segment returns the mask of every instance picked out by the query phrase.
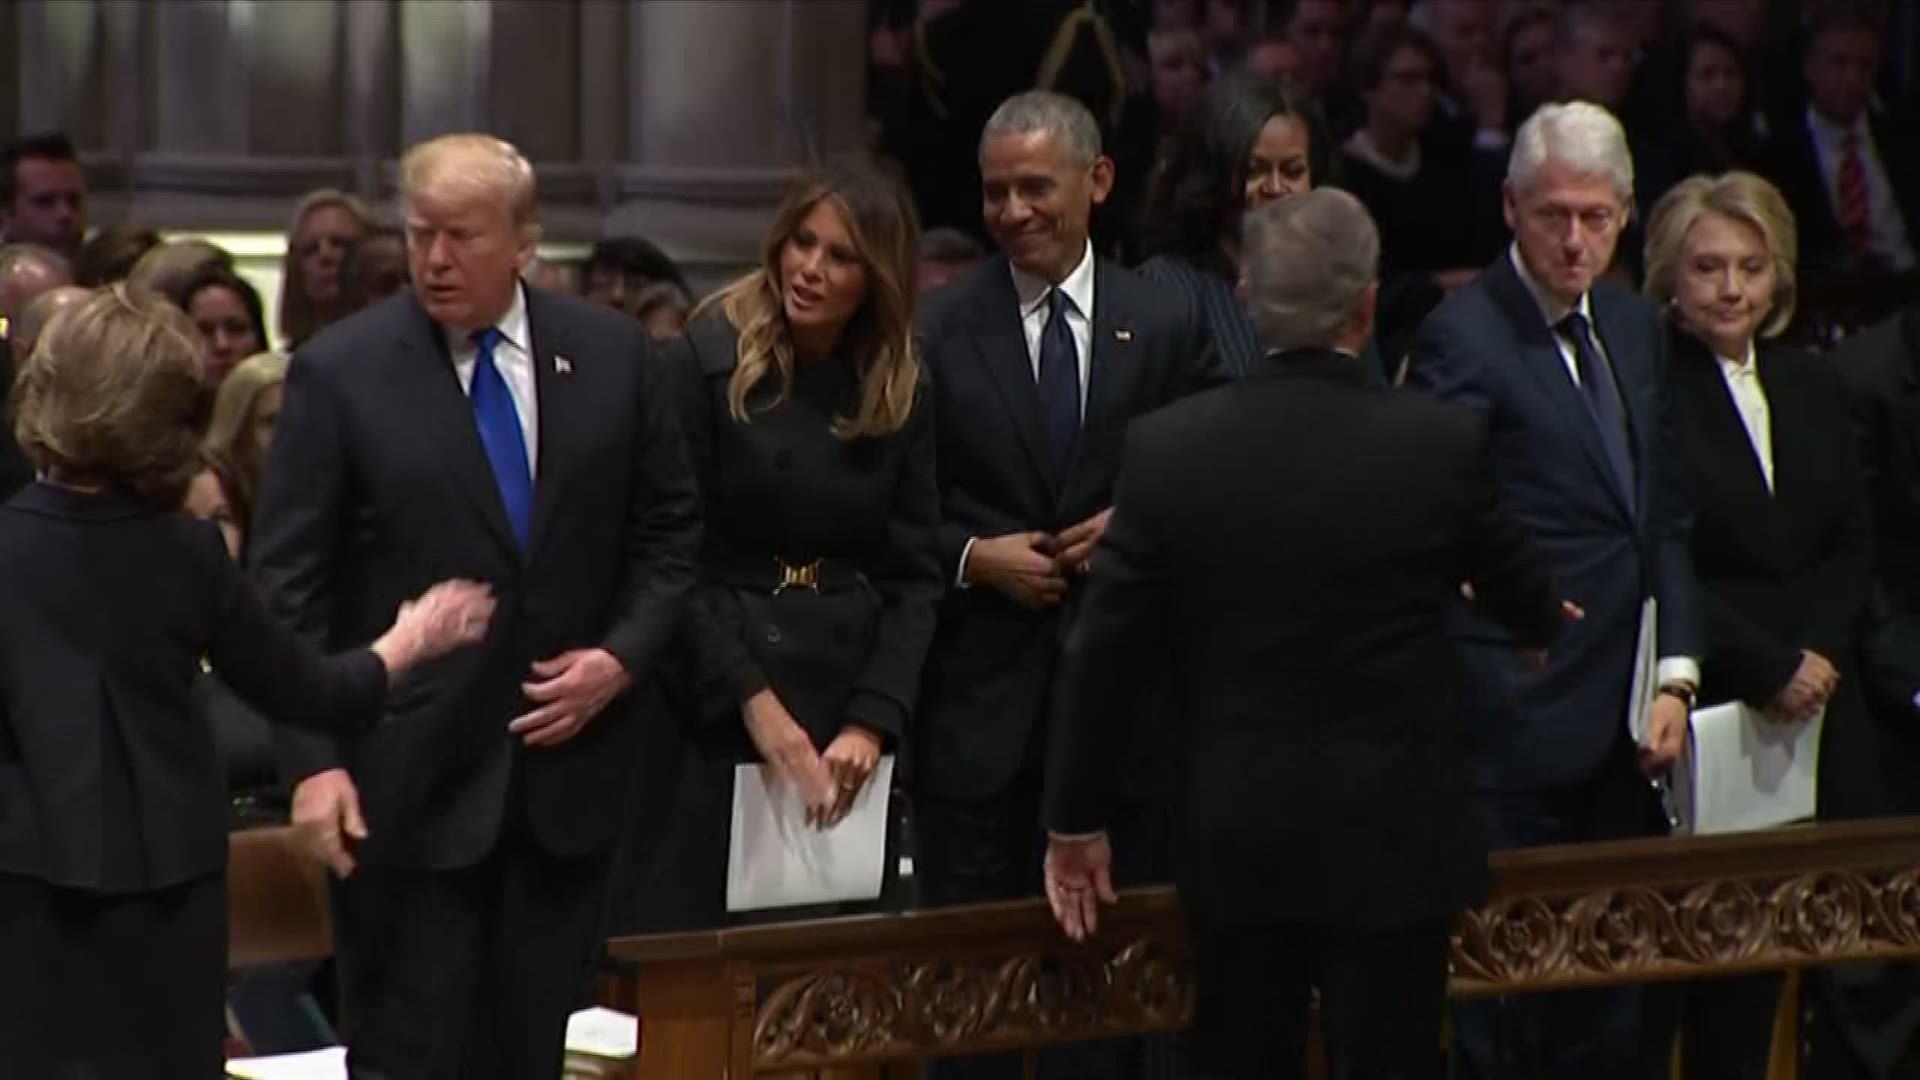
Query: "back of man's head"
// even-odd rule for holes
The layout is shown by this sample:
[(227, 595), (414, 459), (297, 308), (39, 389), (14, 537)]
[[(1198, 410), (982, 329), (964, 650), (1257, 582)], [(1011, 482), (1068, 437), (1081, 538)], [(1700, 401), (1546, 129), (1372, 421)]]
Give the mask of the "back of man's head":
[(9, 326), (8, 343), (12, 350), (16, 370), (33, 348), (36, 342), (56, 316), (66, 309), (84, 301), (92, 295), (91, 290), (72, 285), (61, 285), (45, 292), (26, 304)]
[(72, 273), (67, 260), (57, 252), (38, 245), (21, 243), (0, 246), (0, 317), (17, 318), (28, 304), (49, 290), (72, 283)]
[(1266, 349), (1275, 350), (1343, 348), (1356, 351), (1371, 330), (1371, 306), (1377, 274), (1379, 243), (1377, 228), (1361, 202), (1337, 188), (1323, 187), (1266, 205), (1246, 215), (1242, 227), (1241, 265), (1246, 287), (1246, 304)]

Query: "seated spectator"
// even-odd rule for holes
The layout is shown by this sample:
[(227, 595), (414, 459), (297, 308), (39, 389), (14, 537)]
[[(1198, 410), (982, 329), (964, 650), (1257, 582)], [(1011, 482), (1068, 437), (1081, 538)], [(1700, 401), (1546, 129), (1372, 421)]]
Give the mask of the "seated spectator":
[(164, 297), (175, 294), (185, 283), (211, 264), (232, 269), (234, 257), (223, 248), (203, 239), (187, 237), (165, 241), (142, 255), (126, 278), (127, 284), (133, 289), (157, 293)]
[(669, 342), (684, 335), (692, 305), (691, 300), (682, 289), (671, 281), (656, 281), (642, 288), (633, 301), (634, 315), (646, 327), (649, 337), (656, 342)]
[(937, 228), (926, 231), (921, 237), (916, 265), (916, 288), (919, 295), (927, 295), (964, 275), (970, 268), (986, 257), (985, 247), (969, 234), (950, 228)]
[[(1793, 317), (1796, 245), (1793, 217), (1775, 186), (1747, 172), (1684, 180), (1660, 201), (1649, 218), (1646, 293), (1671, 315), (1671, 387), (1685, 430), (1692, 514), (1691, 550), (1706, 645), (1699, 694), (1701, 704), (1741, 701), (1782, 725), (1819, 722), (1818, 813), (1822, 819), (1890, 814), (1892, 788), (1912, 783), (1891, 766), (1904, 760), (1871, 722), (1859, 675), (1860, 629), (1868, 609), (1872, 568), (1868, 508), (1845, 390), (1831, 363), (1770, 341)], [(1780, 978), (1772, 975), (1696, 984), (1686, 995), (1685, 1075), (1765, 1079)]]
[(162, 243), (162, 238), (158, 231), (121, 222), (98, 230), (82, 244), (75, 259), (75, 283), (86, 288), (95, 288), (127, 279), (142, 256)]
[[(1381, 272), (1386, 277), (1408, 274), (1428, 275), (1443, 289), (1470, 278), (1493, 253), (1499, 241), (1481, 242), (1473, 234), (1474, 217), (1461, 204), (1475, 189), (1465, 144), (1441, 146), (1427, 140), (1436, 113), (1435, 83), (1444, 62), (1430, 37), (1405, 24), (1386, 24), (1369, 31), (1355, 47), (1353, 85), (1364, 102), (1366, 123), (1343, 144), (1340, 161), (1342, 184), (1363, 202), (1378, 229), (1381, 246)], [(1453, 204), (1446, 213), (1434, 213), (1434, 198), (1445, 191)]]
[(48, 290), (27, 303), (18, 316), (9, 321), (6, 335), (14, 370), (24, 363), (40, 336), (60, 312), (90, 296), (93, 291), (71, 285), (63, 285)]
[[(236, 366), (218, 387), (206, 436), (206, 446), (232, 466), (233, 476), (231, 505), (246, 509), (255, 504), (267, 456), (282, 407), (288, 360), (285, 353), (263, 352), (251, 356)], [(241, 517), (243, 536), (250, 526), (250, 517)]]
[(1636, 144), (1636, 190), (1645, 214), (1672, 186), (1693, 175), (1716, 175), (1735, 170), (1755, 171), (1765, 167), (1771, 155), (1763, 135), (1754, 129), (1748, 76), (1742, 51), (1732, 39), (1714, 27), (1701, 24), (1683, 38), (1676, 53), (1679, 62), (1670, 76), (1658, 134)]
[(1125, 258), (1135, 254), (1126, 249), (1145, 183), (1163, 144), (1208, 83), (1207, 55), (1197, 34), (1191, 30), (1156, 30), (1147, 37), (1150, 71), (1148, 89), (1128, 98), (1112, 140), (1115, 185), (1102, 212), (1095, 238), (1096, 247), (1105, 252), (1120, 252)]
[(1556, 8), (1543, 0), (1514, 9), (1504, 18), (1499, 35), (1499, 66), (1505, 77), (1508, 95), (1507, 112), (1510, 125), (1515, 127), (1542, 105), (1555, 100), (1558, 92), (1558, 76), (1556, 62)]
[(1622, 6), (1610, 0), (1590, 0), (1561, 7), (1555, 30), (1556, 99), (1560, 101), (1588, 101), (1618, 115), (1632, 86), (1637, 53), (1633, 24)]
[(1254, 75), (1271, 80), (1297, 81), (1299, 77), (1298, 57), (1289, 38), (1281, 31), (1262, 36), (1247, 52), (1244, 62), (1244, 70)]
[(242, 360), (266, 349), (268, 345), (260, 297), (254, 287), (233, 270), (216, 263), (205, 266), (184, 282), (168, 297), (187, 314), (209, 345), (207, 375), (211, 385), (219, 385)]
[(1816, 10), (1808, 31), (1803, 68), (1809, 98), (1803, 111), (1782, 124), (1778, 133), (1778, 161), (1773, 170), (1800, 218), (1804, 239), (1804, 261), (1809, 271), (1907, 271), (1915, 268), (1920, 231), (1920, 144), (1909, 121), (1873, 105), (1874, 88), (1881, 62), (1880, 25), (1848, 6), (1839, 3)]
[(523, 279), (533, 287), (572, 296), (581, 295), (580, 268), (578, 264), (553, 260), (535, 255), (523, 270)]
[(633, 300), (641, 289), (654, 281), (669, 281), (686, 291), (687, 285), (678, 266), (656, 245), (639, 237), (616, 237), (600, 240), (593, 245), (582, 267), (584, 298), (634, 314)]
[(56, 288), (74, 283), (68, 261), (56, 251), (36, 244), (11, 243), (0, 248), (0, 325), (8, 324), (24, 312), (25, 308), (38, 297)]
[[(1496, 61), (1497, 6), (1478, 0), (1421, 0), (1405, 23), (1428, 36), (1440, 59), (1435, 76), (1435, 132), (1460, 141), (1477, 140), (1490, 148), (1504, 150), (1508, 144), (1509, 94), (1505, 78)], [(1400, 19), (1374, 23), (1364, 36), (1371, 36)]]
[(32, 243), (47, 247), (71, 259), (77, 252), (85, 233), (86, 179), (73, 146), (65, 134), (53, 133), (28, 136), (0, 148), (0, 239), (7, 243)]
[(354, 310), (355, 297), (341, 273), (348, 253), (371, 229), (373, 221), (362, 203), (356, 197), (333, 189), (319, 189), (301, 198), (292, 219), (282, 263), (282, 288), (278, 313), (280, 334), (287, 350), (296, 349), (320, 330)]
[(1297, 83), (1317, 105), (1335, 138), (1342, 137), (1359, 126), (1361, 119), (1358, 100), (1341, 83), (1346, 44), (1345, 14), (1341, 0), (1295, 0), (1283, 21), (1285, 34), (1293, 50)]
[(340, 276), (349, 294), (347, 305), (350, 310), (356, 310), (381, 301), (407, 287), (409, 278), (404, 233), (398, 227), (376, 225), (348, 249), (341, 263)]

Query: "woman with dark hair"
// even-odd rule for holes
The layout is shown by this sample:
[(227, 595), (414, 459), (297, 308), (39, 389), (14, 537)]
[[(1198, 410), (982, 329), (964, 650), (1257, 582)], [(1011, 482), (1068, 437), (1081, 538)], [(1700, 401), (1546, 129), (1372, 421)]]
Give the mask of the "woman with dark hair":
[(1767, 139), (1756, 126), (1747, 61), (1738, 43), (1719, 28), (1702, 22), (1686, 34), (1675, 51), (1673, 69), (1668, 75), (1666, 126), (1635, 148), (1638, 177), (1635, 191), (1645, 215), (1665, 193), (1685, 178), (1696, 175), (1717, 175), (1735, 170), (1760, 171), (1771, 159)]
[(266, 349), (268, 343), (261, 300), (253, 286), (231, 268), (215, 263), (201, 268), (172, 291), (169, 297), (190, 318), (208, 344), (207, 376), (210, 385), (218, 386), (244, 359)]
[(1140, 225), (1140, 248), (1149, 257), (1137, 269), (1143, 275), (1182, 294), (1201, 317), (1228, 366), (1243, 374), (1263, 353), (1256, 330), (1235, 295), (1241, 217), (1250, 209), (1311, 189), (1329, 176), (1329, 147), (1321, 121), (1309, 100), (1289, 85), (1247, 73), (1227, 76), (1205, 90), (1172, 134), (1149, 186)]
[(904, 733), (945, 583), (935, 553), (939, 521), (931, 411), (913, 338), (917, 228), (910, 202), (893, 180), (863, 164), (830, 167), (794, 186), (777, 212), (759, 266), (698, 306), (685, 336), (668, 349), (681, 420), (705, 500), (705, 533), (696, 586), (684, 625), (676, 697), (693, 748), (675, 833), (658, 865), (683, 911), (665, 916), (670, 922), (723, 922), (732, 776), (736, 762), (762, 761), (806, 798), (814, 822), (830, 829), (860, 800), (882, 754)]

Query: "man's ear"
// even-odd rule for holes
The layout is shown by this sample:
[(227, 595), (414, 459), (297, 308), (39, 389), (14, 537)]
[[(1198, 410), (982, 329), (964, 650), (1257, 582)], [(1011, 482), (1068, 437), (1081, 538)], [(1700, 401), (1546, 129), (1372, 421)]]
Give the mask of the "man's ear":
[(1113, 189), (1115, 177), (1115, 166), (1111, 159), (1103, 155), (1094, 161), (1090, 171), (1090, 180), (1092, 191), (1092, 201), (1095, 206), (1103, 205), (1109, 197)]

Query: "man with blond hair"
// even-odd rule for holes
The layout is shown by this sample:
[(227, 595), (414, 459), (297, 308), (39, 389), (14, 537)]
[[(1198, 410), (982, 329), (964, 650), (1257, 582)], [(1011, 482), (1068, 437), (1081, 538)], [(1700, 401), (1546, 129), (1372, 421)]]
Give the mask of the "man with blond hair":
[(323, 641), (356, 641), (424, 583), (455, 575), (490, 582), (499, 604), (485, 642), (395, 688), (385, 721), (358, 741), (282, 737), (283, 758), (297, 783), (292, 816), (337, 873), (333, 914), (350, 1074), (358, 1080), (554, 1077), (560, 1069), (565, 1023), (596, 947), (609, 854), (621, 826), (628, 784), (666, 785), (636, 772), (665, 761), (645, 744), (663, 721), (645, 689), (688, 590), (699, 531), (695, 482), (646, 333), (630, 318), (521, 282), (539, 234), (533, 169), (513, 146), (488, 136), (455, 134), (412, 147), (400, 168), (411, 288), (319, 332), (294, 354), (249, 556), (282, 615)]

